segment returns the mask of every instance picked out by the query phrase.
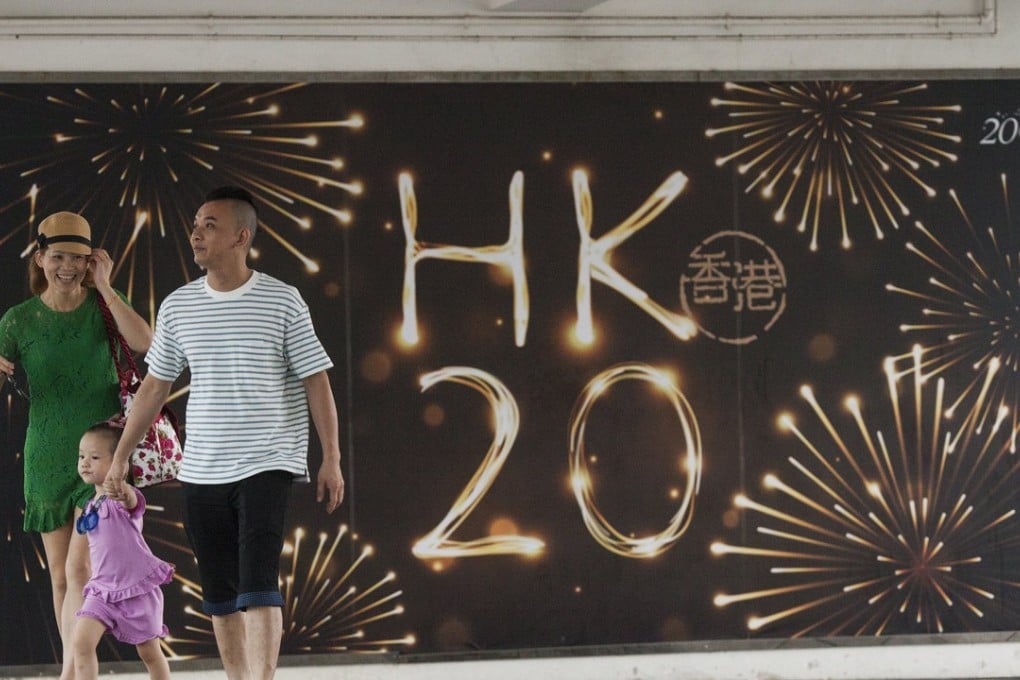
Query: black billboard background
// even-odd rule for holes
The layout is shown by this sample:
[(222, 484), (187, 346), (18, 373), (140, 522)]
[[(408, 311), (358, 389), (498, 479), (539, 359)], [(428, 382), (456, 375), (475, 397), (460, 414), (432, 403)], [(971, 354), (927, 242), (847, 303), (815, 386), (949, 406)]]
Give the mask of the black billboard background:
[[(28, 244), (28, 223), (58, 209), (81, 210), (123, 262), (115, 281), (146, 314), (173, 288), (200, 274), (187, 255), (186, 229), (205, 189), (236, 181), (260, 195), (264, 222), (254, 265), (299, 287), (335, 364), (332, 380), (341, 410), (348, 498), (336, 516), (325, 516), (309, 487), (296, 495), (284, 568), (288, 598), (284, 653), (387, 650), (421, 653), (733, 638), (1003, 630), (1017, 626), (1013, 456), (993, 456), (1008, 440), (1017, 401), (1013, 297), (995, 291), (1016, 289), (1016, 241), (1007, 186), (1017, 176), (1014, 86), (1010, 81), (819, 83), (625, 83), (10, 85), (0, 88), (0, 209), (4, 308), (27, 295), (21, 251)], [(700, 483), (685, 531), (645, 559), (614, 554), (588, 532), (571, 484), (571, 432), (586, 385), (620, 365), (666, 372), (686, 399), (701, 438)], [(664, 396), (635, 378), (614, 384), (589, 411), (584, 437), (596, 507), (626, 541), (663, 532), (681, 504), (689, 478), (681, 422)], [(39, 539), (21, 534), (20, 451), (28, 408), (5, 393), (3, 514), (5, 521), (2, 664), (51, 661), (56, 639)], [(504, 384), (520, 410), (515, 442), (492, 485), (451, 537), (459, 542), (508, 531), (542, 540), (542, 553), (419, 559), (411, 548), (443, 519), (480, 466), (493, 437), (493, 414), (480, 391), (448, 380), (421, 391), (421, 376), (448, 367), (471, 367)], [(688, 179), (681, 193), (612, 253), (611, 266), (664, 308), (682, 314), (684, 295), (702, 332), (684, 341), (610, 286), (592, 283), (595, 344), (580, 348), (569, 341), (577, 315), (579, 237), (573, 172), (581, 167), (590, 188), (594, 239), (624, 222), (676, 171)], [(399, 177), (413, 181), (420, 242), (476, 248), (504, 243), (510, 231), (510, 183), (523, 174), (522, 220), (530, 315), (523, 347), (514, 342), (513, 286), (505, 271), (493, 265), (426, 258), (416, 266), (419, 344), (400, 343), (405, 247)], [(209, 623), (196, 613), (195, 570), (183, 540), (175, 489), (152, 490), (146, 530), (155, 551), (178, 565), (181, 578), (167, 589), (168, 652), (181, 656), (215, 654)], [(906, 355), (916, 342), (925, 347), (928, 372), (962, 352), (968, 357), (940, 370), (949, 404), (993, 353), (1005, 363), (984, 403), (970, 390), (953, 419), (934, 425), (936, 377), (920, 390), (922, 425), (915, 427), (914, 382), (906, 370), (893, 408), (882, 366), (886, 357)], [(907, 511), (888, 515), (856, 475), (877, 481), (881, 474), (842, 399), (857, 394), (873, 443), (880, 430), (895, 463), (951, 430), (967, 434), (936, 476), (930, 461), (884, 486), (890, 505), (898, 488)], [(735, 309), (735, 287), (725, 305), (693, 303), (694, 254), (714, 250), (734, 262), (780, 263), (785, 278), (759, 282), (757, 303), (772, 310)], [(806, 140), (820, 143), (795, 175), (792, 163), (774, 166), (777, 188), (771, 199), (748, 187), (768, 160), (799, 152)], [(838, 192), (870, 162), (889, 167), (857, 184), (858, 204)], [(999, 430), (975, 424), (993, 401), (1011, 409)], [(819, 218), (817, 246), (794, 226), (804, 209)], [(813, 169), (833, 189), (815, 204), (806, 195)], [(798, 390), (809, 383), (831, 432)], [(784, 412), (793, 415), (803, 441), (776, 424)], [(784, 224), (772, 217), (794, 177)], [(772, 472), (795, 494), (761, 488)], [(745, 494), (763, 509), (734, 508), (736, 494)], [(900, 330), (931, 317), (944, 328)], [(763, 160), (743, 175), (737, 165), (763, 153)], [(758, 593), (718, 607), (714, 597)], [(748, 629), (748, 617), (775, 615), (759, 628)], [(156, 214), (137, 229), (136, 208)], [(840, 245), (843, 219), (852, 245)], [(349, 224), (329, 213), (349, 209)], [(925, 239), (920, 222), (945, 249)], [(186, 392), (173, 403), (183, 415)]]

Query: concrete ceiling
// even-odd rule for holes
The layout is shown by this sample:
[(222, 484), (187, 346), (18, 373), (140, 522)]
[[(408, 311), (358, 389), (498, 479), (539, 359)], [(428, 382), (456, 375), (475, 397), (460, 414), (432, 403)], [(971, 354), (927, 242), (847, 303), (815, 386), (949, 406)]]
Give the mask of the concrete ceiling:
[(183, 79), (195, 74), (283, 73), (346, 74), (475, 74), (637, 73), (720, 77), (725, 72), (758, 72), (965, 69), (1020, 69), (1020, 0), (579, 0), (219, 0), (175, 0), (171, 3), (142, 0), (0, 0), (0, 79), (74, 73), (174, 73)]
[(510, 11), (561, 12), (583, 12), (603, 3), (605, 0), (491, 0), (487, 3), (487, 9), (491, 10)]
[(12, 19), (27, 18), (113, 17), (127, 18), (192, 17), (368, 17), (400, 19), (409, 17), (456, 16), (482, 19), (519, 15), (549, 15), (587, 17), (708, 18), (719, 17), (956, 17), (980, 15), (988, 10), (995, 0), (803, 0), (610, 0), (291, 0), (285, 3), (274, 0), (176, 0), (172, 3), (153, 3), (136, 0), (32, 0), (0, 0), (0, 17)]

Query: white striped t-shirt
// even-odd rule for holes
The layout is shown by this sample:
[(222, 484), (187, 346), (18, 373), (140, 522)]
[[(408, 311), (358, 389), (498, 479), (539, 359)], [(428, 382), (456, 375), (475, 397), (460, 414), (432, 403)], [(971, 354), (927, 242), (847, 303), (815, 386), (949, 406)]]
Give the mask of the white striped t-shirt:
[(174, 381), (186, 367), (190, 368), (190, 392), (187, 409), (184, 459), (178, 476), (181, 481), (203, 484), (234, 482), (264, 471), (285, 470), (307, 480), (308, 410), (302, 380), (333, 365), (315, 334), (307, 306), (296, 289), (270, 276), (255, 271), (247, 282), (231, 292), (211, 290), (204, 276), (172, 292), (160, 306), (152, 343), (146, 357), (149, 372), (159, 380)]

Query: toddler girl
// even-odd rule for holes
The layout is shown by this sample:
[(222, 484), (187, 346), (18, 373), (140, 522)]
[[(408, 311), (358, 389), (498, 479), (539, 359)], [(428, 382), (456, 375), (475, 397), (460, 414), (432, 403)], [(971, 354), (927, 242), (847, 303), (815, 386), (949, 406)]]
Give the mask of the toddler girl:
[(76, 532), (87, 535), (93, 575), (84, 588), (84, 604), (78, 612), (73, 634), (75, 680), (89, 679), (98, 677), (97, 646), (103, 634), (108, 632), (121, 641), (135, 646), (152, 679), (170, 678), (169, 667), (160, 647), (159, 638), (165, 637), (168, 631), (163, 622), (164, 599), (159, 585), (170, 582), (175, 567), (153, 555), (142, 535), (142, 518), (146, 502), (140, 491), (126, 484), (124, 497), (117, 498), (103, 494), (103, 485), (122, 431), (117, 422), (109, 421), (92, 425), (79, 440), (78, 473), (86, 483), (94, 486), (96, 493), (76, 522)]

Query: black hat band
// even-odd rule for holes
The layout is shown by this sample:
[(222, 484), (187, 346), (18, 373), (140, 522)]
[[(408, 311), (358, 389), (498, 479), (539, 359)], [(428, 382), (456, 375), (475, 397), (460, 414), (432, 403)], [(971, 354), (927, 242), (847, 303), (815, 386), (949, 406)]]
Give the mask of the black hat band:
[(73, 235), (64, 235), (48, 236), (44, 234), (39, 234), (36, 240), (40, 249), (45, 248), (55, 243), (68, 242), (77, 243), (91, 248), (92, 244), (90, 239), (81, 236)]

